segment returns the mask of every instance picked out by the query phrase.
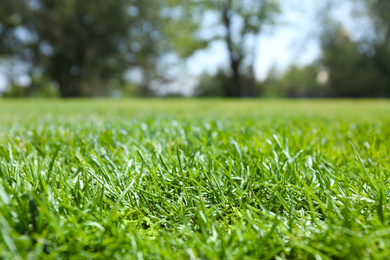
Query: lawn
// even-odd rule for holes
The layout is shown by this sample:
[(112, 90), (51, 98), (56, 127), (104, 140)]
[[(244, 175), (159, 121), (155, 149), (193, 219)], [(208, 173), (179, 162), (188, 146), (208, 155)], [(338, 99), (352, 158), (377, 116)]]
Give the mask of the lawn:
[(0, 99), (0, 259), (272, 259), (387, 259), (390, 255), (390, 101), (384, 100), (201, 100), (185, 99), (157, 100), (8, 100)]

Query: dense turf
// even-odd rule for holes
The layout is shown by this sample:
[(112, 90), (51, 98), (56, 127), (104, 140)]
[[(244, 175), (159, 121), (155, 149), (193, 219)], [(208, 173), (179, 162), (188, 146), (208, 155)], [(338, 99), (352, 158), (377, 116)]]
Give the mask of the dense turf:
[(73, 258), (80, 259), (246, 259), (384, 259), (390, 255), (390, 209), (389, 205), (390, 147), (390, 101), (271, 101), (249, 100), (234, 101), (208, 100), (203, 101), (191, 100), (49, 101), (0, 101), (0, 259), (43, 259)]

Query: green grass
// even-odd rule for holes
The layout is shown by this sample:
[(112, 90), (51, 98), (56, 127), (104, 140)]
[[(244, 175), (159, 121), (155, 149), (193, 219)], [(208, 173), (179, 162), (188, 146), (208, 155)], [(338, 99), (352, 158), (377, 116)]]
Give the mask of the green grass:
[(277, 100), (145, 100), (68, 100), (0, 100), (0, 259), (271, 259), (385, 259), (390, 257), (390, 209), (389, 202), (390, 182), (390, 102), (386, 100), (339, 101), (329, 100), (303, 101)]

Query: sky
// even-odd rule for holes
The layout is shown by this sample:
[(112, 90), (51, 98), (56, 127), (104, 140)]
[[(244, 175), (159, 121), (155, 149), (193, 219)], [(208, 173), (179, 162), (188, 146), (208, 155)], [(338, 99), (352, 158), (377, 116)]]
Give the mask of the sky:
[(0, 92), (4, 91), (6, 87), (6, 79), (5, 74), (3, 70), (0, 70)]
[[(255, 57), (255, 70), (256, 78), (260, 80), (265, 79), (270, 68), (274, 66), (280, 71), (282, 71), (292, 64), (305, 65), (309, 64), (320, 55), (320, 50), (318, 42), (313, 34), (316, 29), (316, 20), (317, 8), (321, 1), (319, 0), (290, 0), (288, 1), (282, 1), (282, 15), (278, 22), (278, 26), (271, 30), (269, 30), (260, 37), (257, 42), (258, 52)], [(213, 75), (219, 68), (228, 62), (226, 48), (224, 42), (215, 42), (210, 45), (208, 49), (198, 51), (190, 58), (185, 63), (186, 68), (185, 79), (178, 79), (171, 87), (186, 94), (190, 94), (193, 87), (196, 83), (197, 78), (205, 72)], [(353, 25), (350, 21), (348, 13), (351, 7), (348, 1), (340, 1), (335, 10), (335, 15), (338, 19), (342, 20), (344, 24), (352, 30), (354, 30)], [(0, 91), (5, 89), (6, 83), (5, 77), (0, 66)], [(170, 74), (178, 74), (183, 73), (179, 70), (175, 69)], [(183, 90), (183, 83), (188, 87)]]

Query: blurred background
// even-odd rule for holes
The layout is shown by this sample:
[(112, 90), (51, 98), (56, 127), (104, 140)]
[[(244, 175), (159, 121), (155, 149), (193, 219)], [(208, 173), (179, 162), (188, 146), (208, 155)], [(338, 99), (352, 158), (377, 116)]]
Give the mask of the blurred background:
[(5, 97), (112, 97), (116, 98), (136, 96), (147, 97), (158, 96), (175, 97), (186, 96), (209, 97), (291, 97), (298, 98), (321, 97), (390, 97), (390, 0), (384, 0), (163, 0), (100, 0), (88, 1), (66, 0), (2, 0), (0, 4), (0, 96)]

